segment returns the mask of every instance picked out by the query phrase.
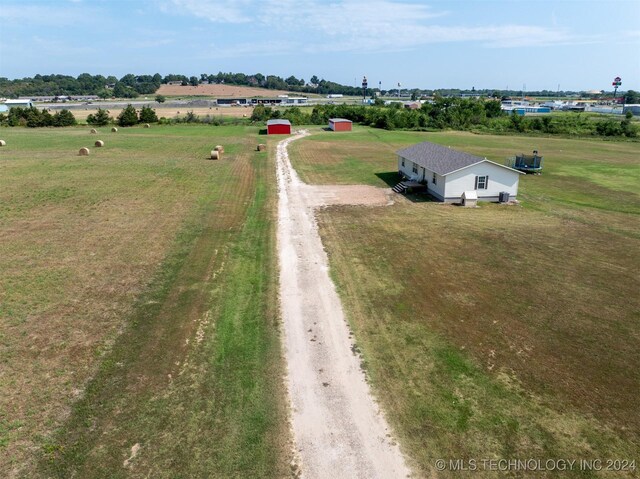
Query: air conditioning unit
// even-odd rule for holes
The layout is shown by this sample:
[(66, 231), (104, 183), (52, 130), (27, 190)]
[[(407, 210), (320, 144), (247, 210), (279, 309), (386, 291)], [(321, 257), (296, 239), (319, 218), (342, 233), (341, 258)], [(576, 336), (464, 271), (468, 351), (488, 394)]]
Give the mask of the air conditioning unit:
[(501, 203), (505, 203), (509, 202), (510, 198), (510, 193), (508, 192), (500, 192), (499, 195), (499, 202)]

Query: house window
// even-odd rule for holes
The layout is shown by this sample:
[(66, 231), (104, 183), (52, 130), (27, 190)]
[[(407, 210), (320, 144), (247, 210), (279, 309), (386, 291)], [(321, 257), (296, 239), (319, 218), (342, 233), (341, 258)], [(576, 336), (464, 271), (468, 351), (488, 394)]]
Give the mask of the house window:
[(418, 172), (418, 165), (414, 163), (413, 162), (413, 166), (412, 169), (413, 173), (417, 174)]
[(476, 190), (481, 189), (487, 189), (488, 185), (488, 176), (476, 176), (475, 181), (475, 188)]
[(434, 185), (437, 184), (437, 177), (435, 171), (432, 176), (432, 182)]

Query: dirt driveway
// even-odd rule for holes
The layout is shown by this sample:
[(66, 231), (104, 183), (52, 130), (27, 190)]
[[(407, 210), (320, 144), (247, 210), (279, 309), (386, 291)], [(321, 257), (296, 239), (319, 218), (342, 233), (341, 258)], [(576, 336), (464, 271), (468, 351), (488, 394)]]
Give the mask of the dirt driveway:
[(389, 203), (389, 190), (363, 186), (313, 186), (302, 183), (290, 163), (287, 152), (288, 143), (307, 135), (303, 132), (279, 142), (277, 149), (277, 171), (279, 194), (278, 217), (278, 249), (280, 264), (280, 299), (284, 323), (289, 392), (292, 405), (292, 421), (298, 459), (304, 478), (375, 478), (388, 479), (409, 477), (409, 472), (402, 455), (377, 404), (372, 398), (357, 356), (352, 350), (353, 345), (340, 301), (329, 275), (328, 259), (320, 239), (313, 211), (315, 207), (330, 204), (355, 204), (384, 205)]

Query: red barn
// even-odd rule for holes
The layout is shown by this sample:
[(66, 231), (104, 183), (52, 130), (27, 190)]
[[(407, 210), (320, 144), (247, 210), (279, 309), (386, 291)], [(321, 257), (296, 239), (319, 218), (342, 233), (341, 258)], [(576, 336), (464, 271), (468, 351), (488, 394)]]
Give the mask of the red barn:
[(346, 119), (338, 118), (329, 119), (329, 128), (334, 131), (352, 131), (352, 121)]
[(267, 134), (271, 135), (272, 134), (291, 134), (291, 123), (287, 120), (277, 119), (267, 120)]

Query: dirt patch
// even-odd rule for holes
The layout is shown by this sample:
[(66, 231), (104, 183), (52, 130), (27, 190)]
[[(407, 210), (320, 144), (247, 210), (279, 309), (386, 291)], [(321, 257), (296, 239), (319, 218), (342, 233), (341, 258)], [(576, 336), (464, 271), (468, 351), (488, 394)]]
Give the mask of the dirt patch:
[(186, 86), (176, 85), (162, 85), (156, 93), (168, 96), (195, 96), (200, 95), (204, 96), (225, 97), (273, 97), (283, 94), (289, 94), (290, 92), (279, 90), (274, 90), (252, 87), (217, 84), (211, 85)]
[(394, 194), (391, 189), (386, 189), (363, 185), (305, 185), (301, 190), (308, 205), (313, 206), (350, 205), (385, 206), (393, 203), (392, 197)]

